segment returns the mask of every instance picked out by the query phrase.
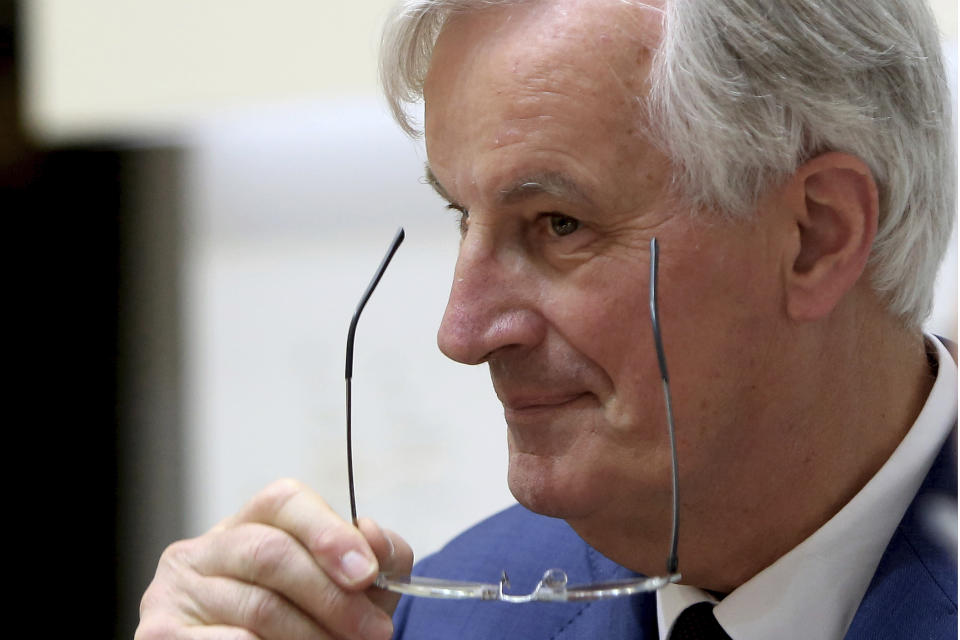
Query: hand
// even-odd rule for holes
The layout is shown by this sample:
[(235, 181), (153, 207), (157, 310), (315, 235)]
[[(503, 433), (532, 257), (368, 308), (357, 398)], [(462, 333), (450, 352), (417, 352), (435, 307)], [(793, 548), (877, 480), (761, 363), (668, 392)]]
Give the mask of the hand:
[(371, 586), (379, 570), (409, 573), (413, 558), (411, 549), (398, 535), (383, 530), (371, 520), (361, 520), (357, 529), (336, 515), (318, 494), (294, 480), (280, 480), (257, 494), (242, 510), (199, 537), (174, 543), (162, 554), (156, 575), (142, 599), (136, 640), (183, 638), (265, 640), (294, 638), (386, 640), (392, 635), (391, 615), (399, 599), (396, 595)]

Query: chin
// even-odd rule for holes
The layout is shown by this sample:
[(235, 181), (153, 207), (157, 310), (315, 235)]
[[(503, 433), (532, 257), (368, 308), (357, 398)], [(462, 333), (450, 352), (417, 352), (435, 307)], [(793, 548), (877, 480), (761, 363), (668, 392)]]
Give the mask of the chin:
[(508, 485), (511, 492), (518, 502), (535, 513), (551, 517), (566, 519), (578, 519), (586, 517), (599, 506), (598, 494), (589, 492), (588, 483), (571, 471), (571, 465), (561, 457), (549, 457), (526, 453), (511, 453), (508, 475)]

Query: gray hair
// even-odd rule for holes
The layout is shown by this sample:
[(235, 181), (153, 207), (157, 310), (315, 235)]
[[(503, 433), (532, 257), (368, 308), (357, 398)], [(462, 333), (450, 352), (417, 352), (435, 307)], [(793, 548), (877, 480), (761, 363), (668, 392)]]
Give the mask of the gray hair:
[[(693, 205), (714, 208), (733, 218), (753, 213), (760, 193), (794, 173), (807, 160), (825, 151), (843, 151), (859, 157), (872, 169), (880, 195), (880, 222), (869, 265), (873, 288), (885, 301), (889, 311), (909, 325), (918, 326), (929, 313), (937, 269), (950, 236), (956, 208), (955, 161), (952, 109), (935, 20), (923, 0), (872, 0), (865, 2), (810, 0), (668, 0), (662, 16), (663, 34), (650, 71), (649, 132), (673, 161), (675, 186)], [(395, 118), (409, 135), (421, 134), (404, 107), (419, 101), (435, 41), (449, 14), (526, 1), (522, 0), (402, 0), (386, 25), (381, 50), (381, 82)]]

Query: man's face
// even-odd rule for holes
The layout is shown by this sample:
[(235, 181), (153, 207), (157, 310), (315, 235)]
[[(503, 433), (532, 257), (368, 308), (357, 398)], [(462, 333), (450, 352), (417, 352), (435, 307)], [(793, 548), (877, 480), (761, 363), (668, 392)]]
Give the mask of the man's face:
[(509, 429), (509, 486), (520, 502), (539, 512), (595, 525), (634, 516), (638, 505), (658, 523), (654, 531), (665, 539), (670, 495), (670, 461), (664, 408), (649, 319), (649, 240), (656, 235), (661, 245), (660, 284), (661, 321), (674, 394), (686, 495), (695, 509), (697, 481), (730, 464), (749, 437), (729, 427), (756, 417), (762, 399), (753, 386), (770, 371), (751, 344), (763, 340), (769, 319), (780, 311), (772, 253), (761, 226), (703, 221), (711, 212), (694, 213), (667, 190), (672, 171), (666, 158), (646, 141), (643, 118), (650, 50), (657, 43), (659, 18), (655, 11), (626, 7), (619, 2), (530, 3), (453, 18), (440, 34), (425, 89), (427, 153), (438, 189), (467, 213), (451, 295), (437, 341), (448, 357), (467, 363), (487, 362)]

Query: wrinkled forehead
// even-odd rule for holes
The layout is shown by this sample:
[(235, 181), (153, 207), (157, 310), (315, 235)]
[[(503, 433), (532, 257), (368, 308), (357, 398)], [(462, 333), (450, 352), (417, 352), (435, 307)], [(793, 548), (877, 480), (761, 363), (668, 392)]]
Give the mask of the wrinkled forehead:
[[(631, 93), (635, 93), (644, 83), (651, 53), (659, 43), (662, 11), (656, 3), (630, 2), (623, 0), (529, 0), (454, 13), (446, 21), (435, 46), (424, 92), (428, 101), (432, 86), (442, 83), (448, 88), (460, 79), (470, 77), (475, 83), (480, 76), (470, 74), (481, 67), (491, 73), (484, 79), (493, 83), (532, 79), (546, 88), (551, 81), (579, 85), (586, 91), (599, 89), (599, 79), (611, 78)], [(573, 68), (576, 72), (563, 74)]]

